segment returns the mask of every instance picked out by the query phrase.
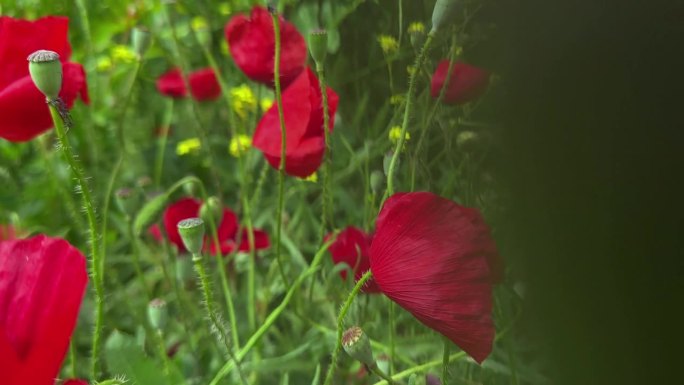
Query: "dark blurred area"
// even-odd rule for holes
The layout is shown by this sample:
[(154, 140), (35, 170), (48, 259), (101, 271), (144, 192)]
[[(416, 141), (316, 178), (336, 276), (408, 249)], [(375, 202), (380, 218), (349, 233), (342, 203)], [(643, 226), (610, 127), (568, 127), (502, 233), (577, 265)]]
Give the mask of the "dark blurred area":
[(678, 155), (684, 151), (681, 131), (683, 127), (682, 66), (684, 7), (681, 1), (526, 1), (498, 1), (501, 48), (501, 70), (507, 91), (499, 108), (504, 134), (498, 175), (503, 179), (509, 206), (498, 233), (503, 237), (509, 259), (528, 286), (527, 308), (524, 327), (533, 331), (543, 343), (551, 366), (550, 379), (557, 384), (645, 384), (682, 383), (682, 350), (683, 262), (682, 170)]

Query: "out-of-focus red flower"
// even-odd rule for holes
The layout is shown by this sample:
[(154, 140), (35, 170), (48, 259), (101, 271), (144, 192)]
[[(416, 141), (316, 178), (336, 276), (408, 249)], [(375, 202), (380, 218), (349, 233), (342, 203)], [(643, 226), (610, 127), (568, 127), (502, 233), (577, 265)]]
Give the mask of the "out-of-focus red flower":
[(67, 379), (61, 384), (64, 385), (89, 385), (87, 381), (86, 380), (78, 379)]
[(446, 336), (478, 362), (482, 362), (491, 351), (495, 331), (491, 317), (492, 303), (492, 274), (489, 266), (492, 261), (497, 260), (496, 249), (488, 228), (476, 210), (467, 208), (428, 192), (397, 193), (386, 201), (376, 221), (376, 231), (370, 249), (370, 263), (374, 278), (381, 291), (391, 299), (410, 312), (424, 324)]
[[(307, 68), (283, 93), (283, 109), (286, 131), (286, 150), (285, 171), (290, 175), (300, 177), (306, 177), (314, 173), (321, 164), (325, 150), (322, 98), (318, 80), (312, 71)], [(264, 153), (266, 159), (272, 167), (279, 170), (281, 150), (281, 131), (277, 103), (274, 103), (261, 119), (255, 131), (253, 139), (253, 145)], [(329, 87), (327, 91), (330, 131), (333, 129), (334, 119), (338, 103), (338, 95)]]
[(82, 66), (68, 61), (71, 55), (71, 46), (67, 40), (69, 18), (50, 16), (30, 21), (0, 15), (0, 78), (0, 137), (13, 142), (21, 142), (30, 140), (54, 125), (44, 96), (35, 86), (29, 74), (27, 58), (31, 53), (40, 49), (50, 50), (59, 54), (63, 70), (63, 82), (60, 97), (70, 108), (79, 94), (84, 103), (89, 103), (85, 73)]
[(87, 284), (86, 260), (82, 253), (64, 240), (40, 235), (33, 238), (0, 242), (0, 310), (0, 359), (2, 366), (2, 384), (7, 385), (53, 385), (65, 355)]
[[(212, 68), (205, 68), (192, 72), (188, 76), (188, 80), (193, 98), (199, 101), (212, 100), (218, 98), (222, 92), (215, 73)], [(187, 90), (180, 69), (174, 68), (159, 77), (156, 83), (157, 89), (163, 95), (174, 98), (183, 98), (187, 96)]]
[[(454, 62), (450, 79), (446, 87), (445, 93), (442, 101), (447, 104), (463, 104), (475, 99), (482, 95), (486, 90), (489, 84), (490, 72), (462, 62)], [(433, 98), (438, 98), (441, 89), (446, 79), (449, 68), (449, 60), (443, 60), (438, 65), (431, 79), (431, 94)]]
[[(191, 198), (183, 198), (171, 205), (165, 210), (163, 218), (164, 227), (170, 242), (176, 246), (181, 253), (187, 251), (177, 228), (177, 224), (184, 219), (198, 217), (201, 205), (201, 201)], [(241, 239), (237, 246), (239, 251), (245, 252), (249, 251), (249, 244), (246, 229), (240, 232), (236, 214), (228, 208), (224, 208), (222, 218), (217, 230), (221, 254), (225, 255), (229, 254), (235, 250), (237, 237), (239, 231), (241, 234)], [(258, 229), (254, 229), (253, 232), (255, 240), (255, 250), (260, 250), (270, 248), (270, 241), (267, 233)], [(209, 225), (205, 225), (207, 234), (204, 243), (204, 249), (214, 255), (217, 255), (215, 244), (209, 233)], [(162, 240), (162, 235), (160, 230), (156, 224), (150, 228), (150, 232), (154, 238), (160, 241)]]
[[(371, 242), (372, 236), (365, 233), (362, 230), (355, 227), (349, 226), (339, 233), (336, 239), (329, 248), (329, 251), (335, 264), (346, 263), (354, 272), (355, 281), (358, 281), (366, 271), (370, 270), (369, 250)], [(380, 291), (372, 278), (363, 286), (362, 290), (367, 293), (378, 293)], [(339, 272), (344, 280), (347, 276), (347, 269)], [(331, 236), (327, 235), (325, 241)]]
[[(275, 39), (272, 17), (267, 9), (258, 6), (253, 8), (250, 17), (240, 14), (232, 18), (225, 28), (225, 35), (232, 57), (237, 65), (250, 79), (273, 87), (274, 67)], [(307, 50), (305, 40), (295, 27), (281, 17), (280, 22), (281, 52), (280, 69), (281, 86), (286, 87), (303, 71), (307, 57)]]

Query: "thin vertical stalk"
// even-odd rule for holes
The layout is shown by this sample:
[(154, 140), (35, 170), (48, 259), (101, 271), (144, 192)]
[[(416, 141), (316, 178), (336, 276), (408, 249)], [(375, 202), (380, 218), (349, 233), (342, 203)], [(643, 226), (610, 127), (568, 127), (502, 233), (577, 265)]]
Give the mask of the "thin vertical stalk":
[(164, 117), (162, 124), (161, 138), (158, 139), (154, 172), (154, 184), (157, 188), (160, 187), (165, 153), (173, 111), (174, 104), (172, 97), (167, 99)]
[(395, 350), (396, 343), (395, 338), (395, 331), (396, 325), (395, 320), (396, 306), (394, 302), (390, 300), (389, 309), (389, 350), (390, 352), (388, 361), (389, 367), (388, 374), (391, 376), (394, 372), (394, 358), (396, 353)]
[(276, 258), (281, 277), (286, 287), (290, 286), (284, 271), (281, 253), (282, 245), (281, 246), (282, 218), (284, 206), (284, 193), (287, 141), (287, 135), (284, 116), (281, 86), (280, 81), (280, 62), (281, 54), (280, 23), (278, 14), (275, 10), (272, 14), (275, 38), (274, 78), (276, 100), (281, 130), (281, 157), (279, 167), (278, 190), (278, 203), (276, 217)]
[(102, 279), (104, 266), (101, 265), (101, 254), (100, 241), (97, 231), (96, 215), (90, 190), (83, 172), (80, 166), (77, 162), (72, 151), (66, 132), (64, 124), (58, 108), (51, 103), (48, 103), (52, 118), (65, 160), (67, 161), (78, 184), (82, 197), (89, 228), (90, 266), (91, 273), (95, 290), (95, 324), (92, 342), (91, 353), (91, 366), (90, 377), (94, 379), (98, 378), (98, 363), (100, 344), (100, 340), (104, 319), (104, 291)]
[(449, 370), (448, 365), (449, 367), (450, 347), (450, 341), (444, 337), (443, 355), (442, 364), (442, 385), (448, 385)]
[(332, 199), (330, 187), (330, 181), (332, 177), (332, 160), (330, 136), (329, 127), (330, 127), (329, 118), (329, 110), (327, 92), (327, 88), (324, 71), (323, 63), (316, 62), (316, 69), (319, 80), (319, 85), (322, 97), (323, 109), (323, 123), (325, 147), (322, 204), (321, 229), (320, 240), (324, 238), (327, 224), (330, 228), (334, 228), (334, 225), (331, 213), (332, 205)]

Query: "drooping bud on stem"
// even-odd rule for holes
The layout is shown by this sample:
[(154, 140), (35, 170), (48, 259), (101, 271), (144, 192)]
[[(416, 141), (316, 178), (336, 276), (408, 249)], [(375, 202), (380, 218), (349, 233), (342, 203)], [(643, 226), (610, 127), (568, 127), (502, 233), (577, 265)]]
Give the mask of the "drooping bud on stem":
[(432, 19), (432, 29), (429, 33), (433, 34), (438, 32), (446, 25), (449, 20), (453, 18), (456, 12), (459, 0), (437, 0), (437, 1), (433, 10)]
[(326, 30), (315, 30), (310, 33), (309, 38), (309, 51), (317, 66), (323, 66), (327, 53), (327, 49), (328, 35)]
[(32, 80), (36, 86), (46, 97), (50, 101), (58, 99), (62, 84), (62, 65), (59, 59), (59, 55), (55, 52), (47, 50), (38, 50), (29, 55), (27, 59), (29, 62), (29, 70)]
[(426, 37), (424, 24), (420, 22), (414, 22), (409, 25), (408, 30), (409, 37), (411, 44), (415, 50), (420, 50), (425, 41)]
[(223, 213), (223, 209), (222, 205), (220, 201), (217, 197), (212, 196), (207, 199), (200, 207), (199, 216), (204, 222), (208, 222), (213, 218), (213, 223), (218, 227), (222, 219)]
[(377, 170), (373, 170), (375, 171), (371, 172), (370, 179), (370, 183), (372, 191), (377, 194), (381, 192), (384, 185), (385, 178), (382, 172), (381, 172)]
[(138, 202), (138, 198), (137, 191), (129, 188), (120, 188), (114, 193), (115, 197), (115, 201), (119, 209), (123, 213), (127, 216), (131, 216), (137, 206)]
[(199, 255), (202, 249), (205, 231), (204, 221), (199, 218), (189, 218), (181, 221), (177, 224), (177, 228), (186, 249), (195, 256), (195, 255)]
[(366, 365), (373, 367), (376, 365), (374, 360), (369, 338), (361, 328), (357, 326), (353, 326), (344, 332), (342, 338), (342, 345), (344, 349), (351, 357), (356, 359)]
[(136, 53), (141, 60), (142, 58), (149, 47), (151, 42), (151, 34), (146, 28), (142, 27), (135, 27), (132, 31), (132, 42), (133, 48)]
[(168, 194), (163, 193), (148, 201), (138, 213), (134, 221), (134, 233), (139, 236), (151, 225), (156, 222), (160, 218), (169, 198)]
[(148, 319), (150, 324), (154, 329), (161, 330), (165, 328), (168, 321), (168, 314), (167, 303), (163, 299), (155, 298), (148, 305), (147, 311)]

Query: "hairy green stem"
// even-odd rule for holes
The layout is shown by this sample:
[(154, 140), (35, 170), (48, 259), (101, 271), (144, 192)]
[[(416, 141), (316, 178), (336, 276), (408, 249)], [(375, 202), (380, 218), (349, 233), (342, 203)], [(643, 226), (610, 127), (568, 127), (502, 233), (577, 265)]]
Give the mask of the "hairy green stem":
[(324, 383), (324, 385), (330, 385), (333, 379), (334, 373), (336, 369), (339, 353), (342, 348), (342, 339), (344, 328), (344, 319), (353, 301), (360, 291), (363, 286), (372, 276), (372, 273), (369, 269), (359, 280), (347, 298), (337, 318), (337, 328), (336, 345), (332, 357), (330, 365), (328, 369)]
[(412, 102), (416, 80), (416, 76), (422, 66), (423, 61), (430, 47), (431, 43), (434, 38), (434, 34), (430, 33), (416, 58), (414, 68), (416, 69), (409, 77), (409, 87), (406, 96), (406, 104), (403, 119), (401, 133), (395, 150), (391, 159), (387, 174), (387, 189), (383, 201), (394, 193), (394, 174), (399, 154), (400, 154), (403, 148), (411, 112)]
[(281, 131), (281, 155), (279, 167), (278, 190), (278, 203), (276, 217), (276, 258), (281, 277), (285, 286), (289, 287), (290, 285), (284, 270), (281, 253), (282, 249), (281, 241), (282, 223), (282, 218), (284, 206), (284, 194), (285, 175), (287, 142), (287, 135), (284, 115), (280, 76), (281, 41), (280, 36), (280, 22), (277, 12), (273, 12), (272, 17), (274, 29), (275, 39), (274, 77), (275, 93), (278, 112)]
[(332, 160), (330, 134), (329, 129), (330, 125), (329, 118), (329, 111), (326, 82), (325, 78), (324, 67), (322, 63), (316, 63), (316, 69), (319, 80), (319, 85), (322, 97), (323, 109), (323, 121), (325, 148), (322, 203), (321, 230), (320, 239), (322, 240), (326, 233), (326, 227), (334, 228), (334, 225), (331, 212), (333, 200), (331, 195), (330, 182), (332, 175)]
[(100, 345), (100, 341), (104, 318), (104, 287), (102, 278), (104, 266), (101, 265), (101, 254), (100, 241), (97, 231), (96, 215), (90, 190), (83, 172), (80, 166), (77, 162), (72, 151), (66, 132), (64, 124), (58, 108), (51, 103), (48, 103), (52, 118), (65, 160), (67, 161), (78, 184), (82, 197), (89, 228), (90, 264), (91, 273), (95, 290), (95, 326), (92, 341), (90, 378), (94, 379), (98, 378), (98, 362)]

